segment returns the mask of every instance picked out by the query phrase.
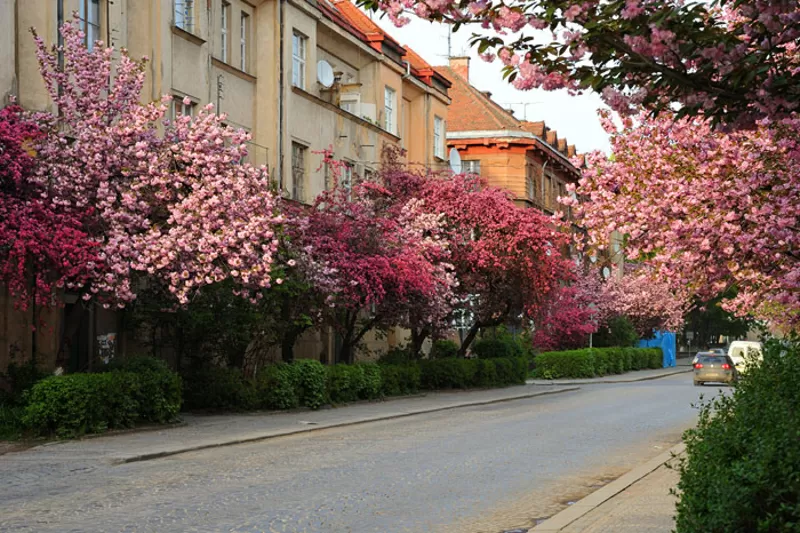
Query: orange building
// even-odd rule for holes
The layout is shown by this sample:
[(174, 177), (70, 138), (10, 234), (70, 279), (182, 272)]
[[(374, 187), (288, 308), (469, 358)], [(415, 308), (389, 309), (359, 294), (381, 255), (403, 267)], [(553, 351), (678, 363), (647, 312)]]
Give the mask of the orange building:
[(450, 65), (434, 68), (452, 83), (449, 93), (452, 101), (448, 114), (447, 135), (447, 146), (458, 150), (462, 160), (462, 169), (479, 175), (491, 185), (505, 189), (512, 193), (517, 204), (523, 207), (536, 207), (550, 214), (560, 209), (556, 199), (567, 194), (566, 184), (578, 182), (580, 171), (570, 160), (577, 154), (574, 145), (570, 145), (542, 122), (521, 121), (491, 99), (491, 93), (479, 91), (469, 83), (469, 57), (450, 58)]

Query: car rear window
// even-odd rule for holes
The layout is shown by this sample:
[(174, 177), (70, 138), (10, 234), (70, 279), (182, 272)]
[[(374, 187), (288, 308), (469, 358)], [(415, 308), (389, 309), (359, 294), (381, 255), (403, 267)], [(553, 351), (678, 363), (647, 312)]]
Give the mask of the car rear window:
[(728, 361), (725, 356), (702, 355), (698, 357), (698, 362), (702, 363), (717, 364), (722, 364)]

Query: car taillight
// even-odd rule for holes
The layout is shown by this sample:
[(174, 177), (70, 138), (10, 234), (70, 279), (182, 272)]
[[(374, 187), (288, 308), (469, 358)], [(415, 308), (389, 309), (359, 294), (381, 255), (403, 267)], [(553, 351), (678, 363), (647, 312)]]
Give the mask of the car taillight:
[(731, 366), (727, 363), (726, 363), (722, 365), (722, 369), (729, 370), (731, 369)]
[(703, 368), (703, 364), (699, 363), (696, 363), (694, 366), (695, 369), (698, 369)]

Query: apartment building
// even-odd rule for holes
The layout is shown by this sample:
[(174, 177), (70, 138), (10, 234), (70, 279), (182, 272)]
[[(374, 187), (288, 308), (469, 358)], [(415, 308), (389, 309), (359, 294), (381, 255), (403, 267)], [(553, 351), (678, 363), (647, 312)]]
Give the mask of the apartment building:
[[(332, 185), (332, 176), (322, 163), (321, 151), (328, 150), (347, 166), (341, 178), (346, 185), (369, 177), (378, 170), (384, 145), (404, 147), (408, 164), (433, 169), (445, 168), (450, 82), (412, 51), (383, 31), (348, 0), (6, 0), (0, 4), (0, 105), (5, 105), (12, 94), (24, 108), (54, 110), (39, 73), (31, 27), (49, 44), (59, 43), (58, 27), (75, 16), (91, 48), (97, 40), (128, 51), (133, 58), (147, 57), (149, 61), (142, 101), (153, 101), (168, 93), (175, 97), (170, 115), (194, 115), (200, 107), (212, 102), (229, 125), (250, 131), (249, 162), (266, 166), (284, 196), (309, 205), (320, 191)], [(119, 333), (122, 327), (118, 313), (80, 306), (75, 295), (65, 295), (66, 305), (47, 320), (50, 330), (30, 334), (34, 311), (17, 313), (4, 289), (0, 291), (0, 371), (15, 353), (24, 358), (35, 350), (45, 366), (51, 366), (67, 344), (71, 369), (86, 368), (101, 344), (123, 351), (136, 340)], [(300, 351), (329, 360), (334, 359), (335, 337), (327, 332), (317, 332), (301, 340)], [(379, 349), (387, 341), (376, 338), (367, 340), (372, 349)]]
[(481, 91), (469, 83), (469, 57), (453, 57), (448, 66), (436, 67), (437, 71), (449, 79), (453, 84), (450, 92), (453, 102), (449, 113), (450, 121), (447, 131), (447, 146), (458, 150), (461, 157), (463, 170), (480, 175), (491, 185), (508, 190), (520, 206), (538, 208), (550, 214), (560, 209), (557, 198), (566, 195), (566, 184), (577, 182), (580, 176), (579, 164), (574, 163), (575, 148), (542, 122), (519, 121), (514, 115), (491, 99), (491, 93)]

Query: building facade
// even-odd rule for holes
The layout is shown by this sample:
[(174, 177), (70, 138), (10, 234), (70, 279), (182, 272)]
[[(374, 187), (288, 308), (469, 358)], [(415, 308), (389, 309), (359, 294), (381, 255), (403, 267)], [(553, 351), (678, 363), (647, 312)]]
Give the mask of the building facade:
[[(59, 25), (76, 17), (90, 47), (98, 40), (119, 50), (124, 47), (133, 58), (148, 57), (147, 74), (142, 94), (143, 102), (159, 100), (165, 93), (174, 97), (170, 115), (193, 114), (209, 103), (226, 116), (226, 123), (250, 132), (249, 161), (266, 167), (284, 198), (308, 204), (333, 181), (322, 162), (324, 149), (346, 164), (340, 180), (351, 184), (370, 177), (379, 167), (384, 145), (404, 147), (408, 164), (437, 170), (445, 167), (445, 128), (448, 118), (450, 82), (412, 51), (384, 32), (348, 0), (8, 0), (0, 2), (0, 105), (6, 105), (13, 94), (24, 108), (54, 111), (38, 69), (34, 41), (28, 30), (33, 27), (47, 44), (59, 44)], [(35, 351), (45, 367), (53, 367), (57, 358), (72, 370), (85, 369), (103, 346), (121, 352), (131, 351), (138, 341), (124, 335), (119, 314), (81, 306), (74, 295), (65, 295), (66, 306), (42, 320), (42, 309), (37, 317), (48, 324), (49, 330), (31, 334), (37, 311), (17, 312), (4, 288), (0, 292), (0, 372), (14, 358), (25, 358)], [(336, 339), (322, 331), (301, 339), (298, 352), (332, 361)], [(386, 345), (386, 339), (370, 338), (367, 343), (375, 351)]]

